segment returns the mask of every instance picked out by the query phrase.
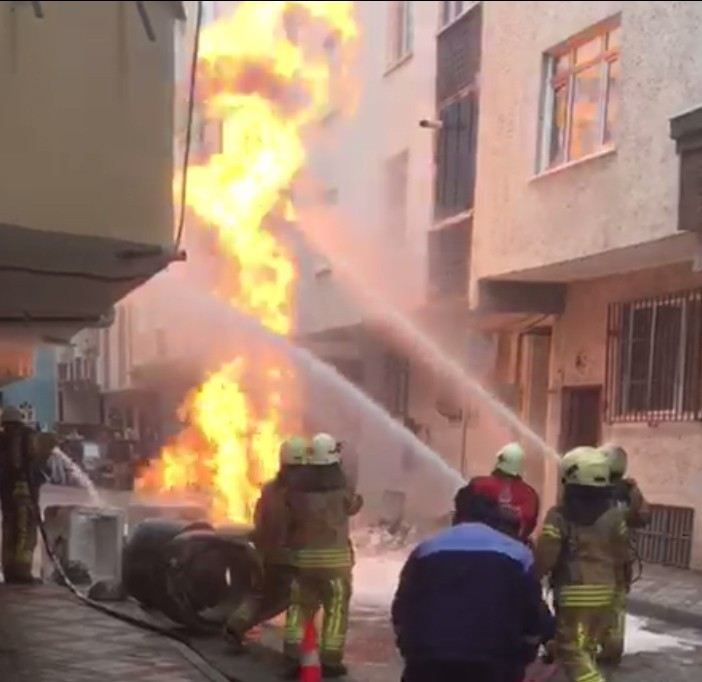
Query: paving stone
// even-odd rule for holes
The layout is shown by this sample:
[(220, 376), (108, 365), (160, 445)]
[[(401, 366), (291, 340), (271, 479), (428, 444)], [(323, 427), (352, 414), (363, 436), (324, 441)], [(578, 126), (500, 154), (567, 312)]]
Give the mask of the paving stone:
[(166, 638), (140, 630), (133, 626), (92, 610), (62, 588), (51, 586), (28, 587), (0, 585), (0, 681), (8, 682), (123, 682), (132, 680), (142, 682), (202, 682), (225, 679), (201, 661), (196, 662), (184, 654), (182, 646)]

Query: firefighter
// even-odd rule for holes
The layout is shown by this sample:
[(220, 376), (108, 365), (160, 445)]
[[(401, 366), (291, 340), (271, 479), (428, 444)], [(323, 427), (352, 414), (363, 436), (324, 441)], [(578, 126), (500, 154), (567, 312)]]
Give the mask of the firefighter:
[(472, 491), (490, 498), (497, 499), (508, 516), (516, 516), (519, 523), (518, 538), (527, 544), (534, 529), (538, 519), (540, 503), (538, 494), (533, 487), (526, 483), (522, 477), (524, 467), (525, 453), (520, 443), (513, 442), (506, 445), (497, 453), (495, 468), (490, 476), (474, 477), (470, 484)]
[(313, 438), (311, 451), (306, 464), (292, 469), (288, 481), (289, 546), (291, 550), (293, 563), (297, 571), (292, 585), (290, 606), (287, 613), (284, 649), (287, 662), (286, 677), (295, 678), (299, 668), (299, 650), (305, 625), (321, 607), (324, 612), (320, 642), (320, 659), (324, 677), (340, 677), (346, 674), (343, 657), (348, 620), (348, 611), (351, 592), (353, 553), (350, 541), (349, 518), (358, 512), (362, 505), (362, 498), (349, 488), (340, 463), (341, 444), (328, 434), (320, 433)]
[(2, 512), (2, 565), (5, 583), (31, 583), (36, 582), (32, 575), (32, 560), (37, 541), (37, 524), (34, 510), (38, 503), (39, 477), (34, 457), (33, 432), (24, 425), (21, 412), (13, 406), (7, 406), (2, 413), (2, 434), (0, 434), (0, 500)]
[(244, 599), (230, 616), (225, 627), (225, 637), (229, 642), (234, 653), (243, 652), (243, 642), (246, 632), (258, 624), (271, 619), (288, 609), (294, 570), (287, 544), (287, 509), (286, 484), (291, 467), (304, 464), (309, 448), (309, 442), (301, 437), (291, 437), (282, 443), (280, 450), (280, 467), (277, 476), (263, 487), (254, 512), (254, 529), (252, 537), (261, 560), (263, 576), (261, 588)]
[(596, 448), (579, 447), (564, 456), (563, 481), (565, 486), (561, 503), (548, 512), (535, 549), (536, 568), (540, 577), (549, 576), (553, 587), (557, 617), (556, 651), (569, 682), (605, 682), (596, 664), (597, 650), (607, 624), (617, 589), (621, 588), (623, 567), (628, 558), (628, 533), (624, 511), (611, 505), (612, 492), (609, 463), (606, 456)]
[[(628, 455), (622, 447), (612, 444), (607, 444), (601, 447), (601, 451), (607, 456), (610, 465), (611, 481), (613, 488), (613, 503), (624, 511), (629, 529), (643, 528), (650, 522), (651, 510), (634, 478), (625, 478)], [(624, 568), (623, 579), (623, 588), (616, 593), (608, 627), (601, 642), (600, 662), (617, 666), (621, 661), (624, 649), (627, 596), (631, 588), (633, 577), (633, 569), (636, 559), (636, 555), (633, 545), (630, 545), (629, 560)]]

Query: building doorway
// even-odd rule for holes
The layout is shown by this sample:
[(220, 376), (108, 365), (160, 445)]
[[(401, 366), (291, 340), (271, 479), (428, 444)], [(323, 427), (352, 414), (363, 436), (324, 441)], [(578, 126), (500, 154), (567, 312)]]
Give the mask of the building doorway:
[(561, 452), (566, 452), (574, 447), (583, 446), (596, 446), (600, 444), (601, 430), (601, 386), (589, 386), (585, 387), (563, 387), (560, 448)]

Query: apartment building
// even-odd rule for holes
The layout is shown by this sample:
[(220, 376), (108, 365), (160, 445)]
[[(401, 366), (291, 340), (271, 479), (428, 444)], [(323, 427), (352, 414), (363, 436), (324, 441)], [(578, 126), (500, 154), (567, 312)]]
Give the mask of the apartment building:
[[(360, 101), (352, 119), (337, 118), (323, 122), (331, 141), (327, 152), (312, 150), (311, 171), (325, 183), (335, 209), (356, 232), (350, 250), (373, 252), (382, 262), (362, 257), (357, 269), (421, 329), (427, 330), (462, 366), (505, 395), (510, 393), (494, 370), (498, 347), (494, 334), (485, 334), (471, 312), (467, 296), (473, 216), (480, 82), (482, 8), (477, 2), (383, 2), (357, 4), (361, 38), (356, 75), (361, 84)], [(301, 258), (298, 333), (300, 340), (365, 390), (465, 476), (490, 469), (496, 450), (513, 434), (494, 418), (490, 410), (440, 379), (422, 354), (397, 342), (391, 325), (378, 313), (363, 306), (345, 289), (343, 273), (335, 273), (333, 262)], [(414, 503), (427, 496), (411, 494), (417, 480), (416, 462), (393, 443), (366, 441), (353, 419), (339, 425), (341, 435), (365, 450), (384, 453), (360, 462), (359, 480), (370, 505), (380, 499), (390, 480), (413, 499), (414, 512), (425, 516), (441, 513), (447, 501), (434, 502), (419, 509)]]
[(7, 294), (0, 300), (0, 384), (27, 377), (31, 371), (33, 347), (36, 343), (65, 344), (79, 329), (110, 325), (113, 304), (179, 256), (173, 237), (172, 176), (174, 28), (184, 12), (180, 2), (142, 3), (100, 2), (6, 3), (0, 9), (0, 83), (3, 93), (0, 133), (3, 151), (0, 160), (0, 289)]
[[(520, 406), (527, 419), (538, 414), (538, 426), (551, 445), (562, 451), (575, 445), (615, 441), (630, 452), (630, 470), (655, 506), (653, 526), (643, 534), (640, 546), (645, 559), (686, 567), (702, 568), (702, 525), (700, 501), (702, 418), (702, 283), (699, 232), (702, 225), (699, 206), (702, 39), (702, 7), (696, 3), (655, 2), (537, 3), (485, 3), (483, 9), (480, 116), (469, 296), (473, 310), (518, 316), (500, 336), (535, 372), (505, 361), (500, 369), (520, 387)], [(546, 465), (542, 490), (552, 496), (555, 486), (554, 467)]]
[[(702, 527), (696, 490), (702, 471), (699, 463), (701, 374), (700, 343), (701, 308), (699, 174), (702, 39), (698, 4), (665, 2), (527, 3), (367, 2), (359, 10), (364, 39), (359, 67), (365, 94), (352, 125), (360, 137), (375, 120), (381, 131), (347, 157), (341, 170), (325, 169), (325, 178), (335, 178), (334, 200), (343, 212), (365, 207), (371, 229), (397, 229), (424, 262), (415, 275), (426, 297), (413, 316), (556, 450), (614, 439), (630, 450), (631, 469), (656, 507), (653, 527), (640, 538), (644, 558), (680, 566), (702, 567)], [(357, 381), (415, 429), (438, 452), (466, 474), (487, 469), (495, 446), (513, 433), (495, 420), (491, 409), (467, 396), (445, 395), (419, 361), (396, 348), (374, 359), (379, 344), (361, 342), (371, 325), (358, 310), (344, 325), (326, 323), (322, 304), (312, 337), (334, 343), (320, 354), (333, 361), (340, 348), (358, 358)], [(555, 462), (532, 451), (526, 475), (549, 500), (555, 493)], [(324, 268), (311, 292), (335, 287), (334, 272)], [(390, 203), (392, 219), (383, 220), (383, 207)], [(327, 303), (337, 317), (341, 306)]]

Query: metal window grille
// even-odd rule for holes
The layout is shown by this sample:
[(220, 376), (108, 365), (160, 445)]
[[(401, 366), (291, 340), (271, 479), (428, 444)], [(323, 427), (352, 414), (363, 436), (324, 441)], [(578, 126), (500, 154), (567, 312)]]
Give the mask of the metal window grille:
[(476, 5), (443, 31), (437, 38), (437, 70), (436, 93), (437, 103), (440, 104), (453, 97), (469, 86), (475, 85), (477, 81), (480, 65), (482, 18), (482, 10), (480, 5)]
[(656, 505), (652, 505), (652, 520), (647, 528), (636, 531), (634, 538), (639, 555), (643, 561), (679, 568), (689, 569), (692, 549), (692, 538), (694, 523), (694, 510), (690, 508)]
[(470, 220), (465, 220), (458, 223), (435, 230), (431, 230), (428, 234), (428, 248), (429, 268), (428, 272), (429, 286), (429, 297), (434, 299), (455, 296), (465, 296), (467, 291), (469, 271), (469, 259), (471, 236), (471, 227)]
[(476, 170), (478, 107), (478, 91), (472, 91), (442, 107), (439, 114), (442, 125), (436, 140), (435, 207), (435, 219), (440, 220), (461, 213), (473, 206)]
[(409, 384), (410, 370), (408, 360), (393, 353), (387, 353), (385, 361), (385, 367), (387, 394), (387, 407), (391, 415), (396, 416), (406, 416), (408, 413), (409, 401)]
[(610, 422), (638, 422), (689, 421), (702, 419), (702, 289), (631, 302), (610, 304), (608, 311), (605, 418)]

